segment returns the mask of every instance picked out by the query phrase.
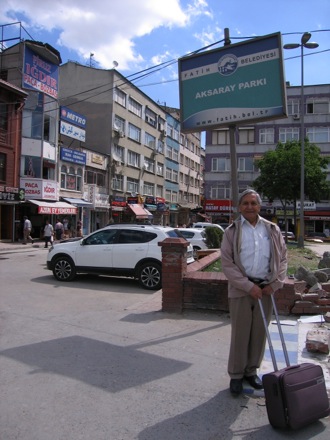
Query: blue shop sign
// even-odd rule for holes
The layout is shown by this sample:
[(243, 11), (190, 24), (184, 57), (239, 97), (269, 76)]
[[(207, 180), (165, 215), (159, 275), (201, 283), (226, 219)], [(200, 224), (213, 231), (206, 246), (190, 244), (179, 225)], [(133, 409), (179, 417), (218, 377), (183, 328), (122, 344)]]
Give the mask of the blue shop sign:
[(63, 161), (69, 162), (81, 165), (86, 165), (86, 153), (81, 152), (79, 151), (66, 148), (62, 147), (60, 151), (60, 159)]

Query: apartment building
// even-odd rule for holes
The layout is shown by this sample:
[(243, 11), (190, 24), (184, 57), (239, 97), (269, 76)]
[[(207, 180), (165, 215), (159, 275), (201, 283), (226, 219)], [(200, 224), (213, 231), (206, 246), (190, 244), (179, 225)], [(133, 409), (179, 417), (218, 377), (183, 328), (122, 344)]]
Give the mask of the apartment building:
[(19, 180), (17, 187), (22, 189), (26, 200), (17, 207), (13, 222), (20, 223), (25, 214), (32, 220), (35, 238), (41, 237), (46, 218), (54, 224), (58, 218), (67, 220), (73, 236), (78, 222), (82, 221), (84, 235), (110, 222), (145, 221), (151, 220), (156, 224), (189, 224), (191, 209), (200, 207), (202, 183), (200, 169), (200, 134), (183, 135), (180, 131), (179, 110), (172, 114), (151, 99), (115, 69), (105, 70), (79, 64), (71, 61), (61, 65), (62, 60), (58, 51), (46, 43), (24, 40), (18, 35), (17, 43), (7, 48), (7, 42), (3, 41), (0, 56), (0, 77), (15, 87), (22, 87), (27, 96), (23, 110), (18, 172)]
[[(305, 137), (319, 147), (322, 155), (330, 157), (330, 84), (304, 86), (304, 109), (300, 108), (301, 87), (286, 85), (288, 118), (236, 127), (235, 137), (237, 157), (237, 168), (239, 193), (251, 186), (260, 173), (255, 164), (256, 159), (260, 159), (266, 151), (274, 149), (279, 141), (283, 143), (288, 141), (300, 139), (300, 117), (302, 110), (304, 114)], [(206, 132), (205, 187), (205, 212), (215, 221), (231, 221), (233, 213), (231, 186), (230, 151), (229, 129), (219, 129)], [(322, 232), (330, 230), (330, 201), (325, 198), (317, 203), (311, 200), (305, 201), (304, 212), (305, 228), (306, 232), (315, 231)], [(284, 217), (282, 206), (279, 201), (273, 201), (263, 200), (261, 214), (275, 221), (282, 225)], [(293, 225), (293, 206), (289, 206), (287, 212), (291, 228)], [(330, 179), (330, 166), (328, 170)]]
[[(115, 69), (104, 70), (69, 62), (60, 67), (60, 103), (87, 117), (85, 146), (92, 151), (96, 151), (108, 157), (108, 189), (110, 201), (110, 222), (130, 221), (132, 215), (141, 220), (152, 220), (156, 224), (164, 225), (168, 224), (175, 225), (189, 222), (190, 209), (200, 205), (200, 179), (197, 174), (200, 170), (200, 134), (184, 135), (180, 133), (179, 113), (156, 103)], [(186, 174), (192, 173), (184, 191), (179, 184), (179, 175), (183, 175), (179, 161), (181, 144), (188, 147), (189, 162), (182, 164), (187, 167)], [(70, 148), (79, 150), (80, 146), (79, 141), (70, 142)], [(135, 209), (134, 205), (143, 205), (145, 212)]]

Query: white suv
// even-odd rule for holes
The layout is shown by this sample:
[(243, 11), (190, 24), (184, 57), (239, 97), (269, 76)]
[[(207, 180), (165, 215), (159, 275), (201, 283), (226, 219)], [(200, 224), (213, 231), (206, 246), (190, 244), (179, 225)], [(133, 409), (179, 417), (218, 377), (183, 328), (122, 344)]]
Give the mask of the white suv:
[[(47, 269), (52, 270), (55, 278), (60, 281), (70, 281), (74, 279), (77, 273), (91, 273), (109, 275), (135, 277), (143, 288), (153, 290), (161, 289), (161, 277), (162, 257), (161, 248), (157, 243), (169, 237), (180, 237), (179, 233), (174, 228), (149, 225), (119, 224), (113, 224), (94, 232), (79, 240), (69, 240), (54, 244), (49, 250), (47, 258)], [(194, 262), (192, 245), (187, 248), (187, 263)]]

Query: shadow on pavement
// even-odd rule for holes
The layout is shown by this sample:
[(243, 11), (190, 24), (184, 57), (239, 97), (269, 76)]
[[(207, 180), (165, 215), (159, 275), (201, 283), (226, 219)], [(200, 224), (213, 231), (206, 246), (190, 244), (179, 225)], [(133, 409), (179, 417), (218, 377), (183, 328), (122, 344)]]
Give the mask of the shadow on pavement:
[(77, 336), (72, 336), (18, 347), (1, 351), (0, 355), (30, 366), (34, 368), (29, 374), (50, 373), (60, 375), (74, 379), (102, 389), (111, 393), (115, 393), (153, 381), (177, 373), (190, 367), (190, 363), (171, 359), (148, 353), (143, 352), (131, 347), (122, 347), (89, 338)]

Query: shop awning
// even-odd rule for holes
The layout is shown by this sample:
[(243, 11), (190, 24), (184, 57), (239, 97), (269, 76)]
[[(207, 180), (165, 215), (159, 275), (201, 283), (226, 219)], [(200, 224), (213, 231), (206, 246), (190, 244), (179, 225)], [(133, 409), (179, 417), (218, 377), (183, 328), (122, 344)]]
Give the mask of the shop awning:
[(76, 215), (77, 213), (77, 207), (75, 207), (67, 203), (63, 202), (50, 202), (34, 200), (29, 200), (28, 202), (38, 206), (38, 212), (39, 214), (60, 215)]
[(77, 198), (64, 198), (63, 196), (63, 200), (64, 200), (69, 203), (78, 207), (92, 207), (93, 203), (87, 201), (83, 199)]
[(142, 206), (138, 204), (128, 204), (127, 206), (130, 208), (136, 217), (136, 218), (143, 219), (152, 219), (153, 217), (153, 215), (147, 210)]

